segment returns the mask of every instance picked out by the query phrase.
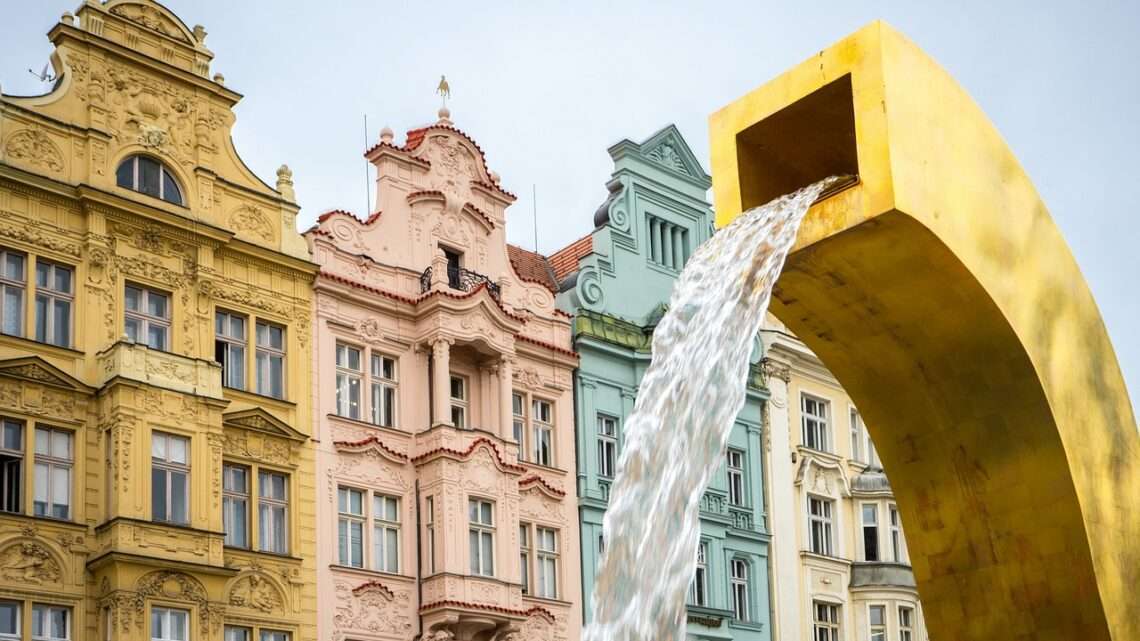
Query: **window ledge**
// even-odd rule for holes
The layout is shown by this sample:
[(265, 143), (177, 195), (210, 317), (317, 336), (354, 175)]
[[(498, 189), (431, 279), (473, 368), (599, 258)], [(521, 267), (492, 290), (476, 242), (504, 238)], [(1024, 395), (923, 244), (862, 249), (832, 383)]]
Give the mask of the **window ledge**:
[(414, 581), (415, 577), (406, 575), (399, 573), (394, 573), (378, 570), (348, 566), (336, 563), (330, 563), (328, 567), (332, 570), (340, 571), (369, 577), (394, 579), (402, 581)]
[(543, 597), (527, 594), (523, 594), (522, 597), (525, 601), (532, 601), (541, 603), (545, 603), (567, 607), (573, 606), (571, 602), (555, 598)]
[(758, 631), (763, 631), (765, 627), (762, 623), (760, 623), (749, 621), (743, 621), (730, 618), (729, 617), (728, 622), (729, 627), (746, 630)]
[(233, 554), (263, 556), (284, 561), (291, 561), (301, 563), (305, 559), (286, 553), (280, 553), (253, 549), (252, 548), (224, 545), (223, 549), (225, 554)]
[(86, 529), (86, 525), (73, 519), (61, 519), (52, 517), (31, 515), (21, 512), (16, 512), (0, 511), (0, 519), (9, 518), (24, 519), (46, 525), (52, 524), (70, 528), (79, 528)]
[(296, 408), (296, 403), (288, 400), (261, 394), (244, 389), (228, 387), (223, 384), (222, 389), (224, 395), (232, 395), (255, 404), (262, 403), (270, 405), (275, 405), (282, 409), (291, 410)]
[(64, 347), (39, 341), (21, 336), (8, 334), (0, 334), (0, 344), (7, 342), (15, 343), (21, 349), (26, 349), (30, 348), (44, 350), (62, 357), (76, 359), (80, 359), (85, 358), (85, 353), (72, 347)]

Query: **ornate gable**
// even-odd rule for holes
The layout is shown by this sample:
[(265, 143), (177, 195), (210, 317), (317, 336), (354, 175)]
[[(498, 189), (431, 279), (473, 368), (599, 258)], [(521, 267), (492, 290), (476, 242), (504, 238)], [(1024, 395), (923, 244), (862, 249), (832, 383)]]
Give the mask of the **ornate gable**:
[(85, 384), (38, 356), (27, 356), (0, 361), (0, 376), (19, 379), (43, 384), (69, 390), (90, 393), (93, 389)]
[(252, 430), (297, 441), (304, 441), (308, 437), (293, 429), (290, 425), (263, 409), (258, 407), (223, 414), (223, 423), (227, 426)]
[(646, 158), (670, 170), (698, 180), (709, 180), (703, 168), (675, 126), (670, 124), (639, 145), (642, 152)]

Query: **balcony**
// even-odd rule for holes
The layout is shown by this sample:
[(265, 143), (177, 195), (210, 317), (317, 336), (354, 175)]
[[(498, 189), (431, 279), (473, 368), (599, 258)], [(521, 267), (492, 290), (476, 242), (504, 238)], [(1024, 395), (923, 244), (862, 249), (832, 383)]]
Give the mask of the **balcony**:
[(145, 345), (120, 340), (97, 355), (100, 387), (115, 378), (126, 379), (177, 392), (222, 400), (221, 366), (212, 361), (191, 358), (150, 348)]
[(850, 588), (875, 587), (898, 588), (913, 590), (917, 589), (911, 567), (905, 564), (886, 562), (856, 562), (852, 564)]
[[(488, 277), (477, 272), (463, 268), (449, 265), (446, 269), (447, 273), (447, 284), (452, 289), (465, 292), (469, 292), (480, 286), (485, 284), (489, 293), (497, 302), (501, 302), (501, 293), (500, 286)], [(421, 293), (427, 293), (431, 288), (433, 267), (429, 266), (420, 276)]]

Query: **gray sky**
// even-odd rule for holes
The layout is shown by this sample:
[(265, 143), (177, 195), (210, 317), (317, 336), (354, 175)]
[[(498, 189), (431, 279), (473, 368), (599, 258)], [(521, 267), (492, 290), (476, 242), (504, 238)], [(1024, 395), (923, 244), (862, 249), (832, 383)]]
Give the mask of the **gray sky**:
[[(1140, 398), (1140, 309), (1136, 281), (1140, 274), (1140, 225), (1133, 223), (1140, 129), (1140, 2), (1029, 2), (705, 2), (433, 2), (214, 0), (169, 0), (165, 3), (190, 25), (203, 24), (216, 57), (213, 70), (225, 74), (227, 85), (247, 96), (237, 108), (236, 144), (245, 161), (269, 183), (282, 161), (293, 167), (304, 228), (321, 212), (336, 207), (362, 213), (365, 203), (363, 114), (368, 116), (370, 140), (385, 123), (398, 133), (434, 120), (440, 99), (433, 93), (442, 72), (452, 85), (452, 119), (484, 147), (491, 167), (520, 198), (508, 212), (510, 241), (534, 247), (531, 189), (537, 186), (539, 250), (547, 254), (588, 232), (611, 167), (605, 148), (623, 137), (639, 140), (669, 122), (676, 123), (707, 167), (707, 115), (874, 18), (883, 18), (909, 36), (951, 72), (996, 124), (1034, 181), (1078, 259), (1106, 319), (1136, 407)], [(76, 9), (76, 0), (0, 0), (0, 81), (6, 93), (38, 93), (41, 84), (25, 70), (41, 68), (51, 50), (44, 35), (62, 11)]]

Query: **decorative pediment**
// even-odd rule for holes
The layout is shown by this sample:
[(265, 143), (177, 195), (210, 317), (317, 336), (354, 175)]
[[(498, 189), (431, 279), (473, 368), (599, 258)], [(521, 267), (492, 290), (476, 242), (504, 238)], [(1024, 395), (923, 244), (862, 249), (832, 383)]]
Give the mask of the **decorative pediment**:
[(439, 457), (444, 457), (462, 461), (467, 461), (481, 448), (486, 450), (494, 466), (501, 472), (520, 474), (527, 470), (522, 466), (510, 463), (506, 461), (496, 444), (488, 438), (480, 437), (473, 440), (465, 450), (457, 450), (452, 448), (442, 447), (431, 450), (415, 457), (412, 462), (418, 465)]
[(541, 477), (537, 475), (531, 475), (519, 480), (518, 485), (521, 491), (533, 490), (541, 492), (554, 499), (560, 499), (566, 496), (565, 491), (551, 484)]
[(182, 22), (179, 18), (157, 3), (133, 0), (129, 0), (121, 2), (111, 2), (108, 8), (111, 14), (115, 15), (149, 30), (188, 44), (193, 45), (196, 39), (194, 35)]
[(674, 125), (669, 125), (652, 136), (641, 144), (641, 150), (646, 158), (672, 171), (700, 180), (706, 179), (706, 175), (701, 165)]
[(26, 356), (0, 361), (0, 376), (5, 377), (25, 380), (68, 390), (89, 393), (93, 391), (91, 387), (85, 384), (39, 356)]
[(823, 496), (836, 497), (851, 497), (851, 491), (850, 482), (841, 463), (813, 456), (805, 453), (800, 459), (795, 478), (795, 485), (802, 487), (805, 491)]
[(288, 424), (267, 411), (259, 407), (241, 410), (223, 414), (223, 422), (225, 426), (252, 430), (297, 441), (305, 441), (308, 437), (294, 429)]
[(385, 445), (380, 439), (375, 436), (370, 436), (360, 441), (335, 441), (334, 446), (338, 452), (355, 454), (372, 453), (390, 460), (401, 465), (409, 462), (409, 457), (402, 453)]

